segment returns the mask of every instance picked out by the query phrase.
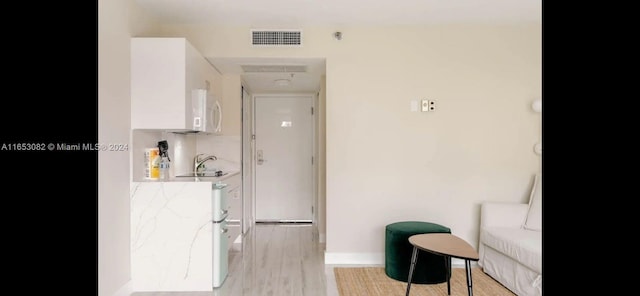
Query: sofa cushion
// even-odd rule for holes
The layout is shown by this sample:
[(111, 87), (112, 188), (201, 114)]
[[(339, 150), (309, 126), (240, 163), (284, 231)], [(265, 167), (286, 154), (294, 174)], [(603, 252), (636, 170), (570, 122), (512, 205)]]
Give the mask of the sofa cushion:
[(525, 229), (538, 231), (542, 231), (542, 175), (538, 173), (535, 177), (534, 184), (530, 197), (529, 204), (529, 208), (525, 224), (523, 225)]
[(481, 232), (481, 242), (490, 247), (510, 257), (537, 272), (542, 273), (542, 232), (522, 229), (499, 227), (484, 228)]

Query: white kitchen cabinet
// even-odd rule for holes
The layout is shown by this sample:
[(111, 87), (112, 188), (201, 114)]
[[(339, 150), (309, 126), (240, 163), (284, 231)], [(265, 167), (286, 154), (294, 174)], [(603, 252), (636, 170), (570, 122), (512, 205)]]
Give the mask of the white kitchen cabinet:
[(228, 185), (226, 188), (228, 196), (229, 207), (229, 211), (227, 219), (228, 223), (227, 225), (229, 230), (229, 248), (232, 248), (234, 243), (238, 237), (238, 236), (242, 235), (243, 224), (242, 217), (242, 186), (241, 173), (236, 175), (228, 178), (223, 182)]
[(207, 89), (217, 100), (222, 91), (213, 87), (218, 84), (213, 80), (220, 79), (219, 74), (197, 50), (184, 38), (135, 37), (131, 39), (131, 128), (176, 131), (189, 131), (193, 129), (192, 89)]

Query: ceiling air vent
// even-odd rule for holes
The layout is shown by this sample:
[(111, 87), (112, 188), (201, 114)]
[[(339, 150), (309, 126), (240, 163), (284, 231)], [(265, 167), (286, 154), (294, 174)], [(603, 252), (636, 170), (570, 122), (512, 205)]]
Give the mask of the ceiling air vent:
[(302, 46), (302, 32), (299, 30), (251, 30), (252, 40), (252, 45), (257, 46)]

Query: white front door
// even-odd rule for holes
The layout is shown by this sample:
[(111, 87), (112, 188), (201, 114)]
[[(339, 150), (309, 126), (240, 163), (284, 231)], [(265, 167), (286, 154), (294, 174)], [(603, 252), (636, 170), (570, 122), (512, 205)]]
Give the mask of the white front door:
[(312, 113), (313, 96), (255, 96), (256, 173), (255, 186), (255, 199), (256, 221), (312, 221), (313, 179), (313, 117)]

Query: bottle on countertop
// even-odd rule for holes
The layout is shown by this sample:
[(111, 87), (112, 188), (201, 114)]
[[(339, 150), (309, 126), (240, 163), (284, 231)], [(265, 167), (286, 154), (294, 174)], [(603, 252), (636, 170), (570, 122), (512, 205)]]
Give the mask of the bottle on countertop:
[(163, 140), (158, 142), (158, 148), (161, 159), (160, 162), (160, 174), (159, 179), (165, 181), (171, 180), (170, 179), (170, 159), (168, 155), (168, 144), (166, 140)]
[(159, 179), (164, 181), (168, 181), (170, 179), (170, 175), (169, 171), (170, 167), (170, 162), (168, 157), (162, 157), (160, 163), (160, 174)]
[(160, 159), (159, 152), (158, 148), (149, 148), (145, 150), (145, 162), (144, 175), (145, 179), (152, 180), (157, 180), (159, 177), (159, 167)]

